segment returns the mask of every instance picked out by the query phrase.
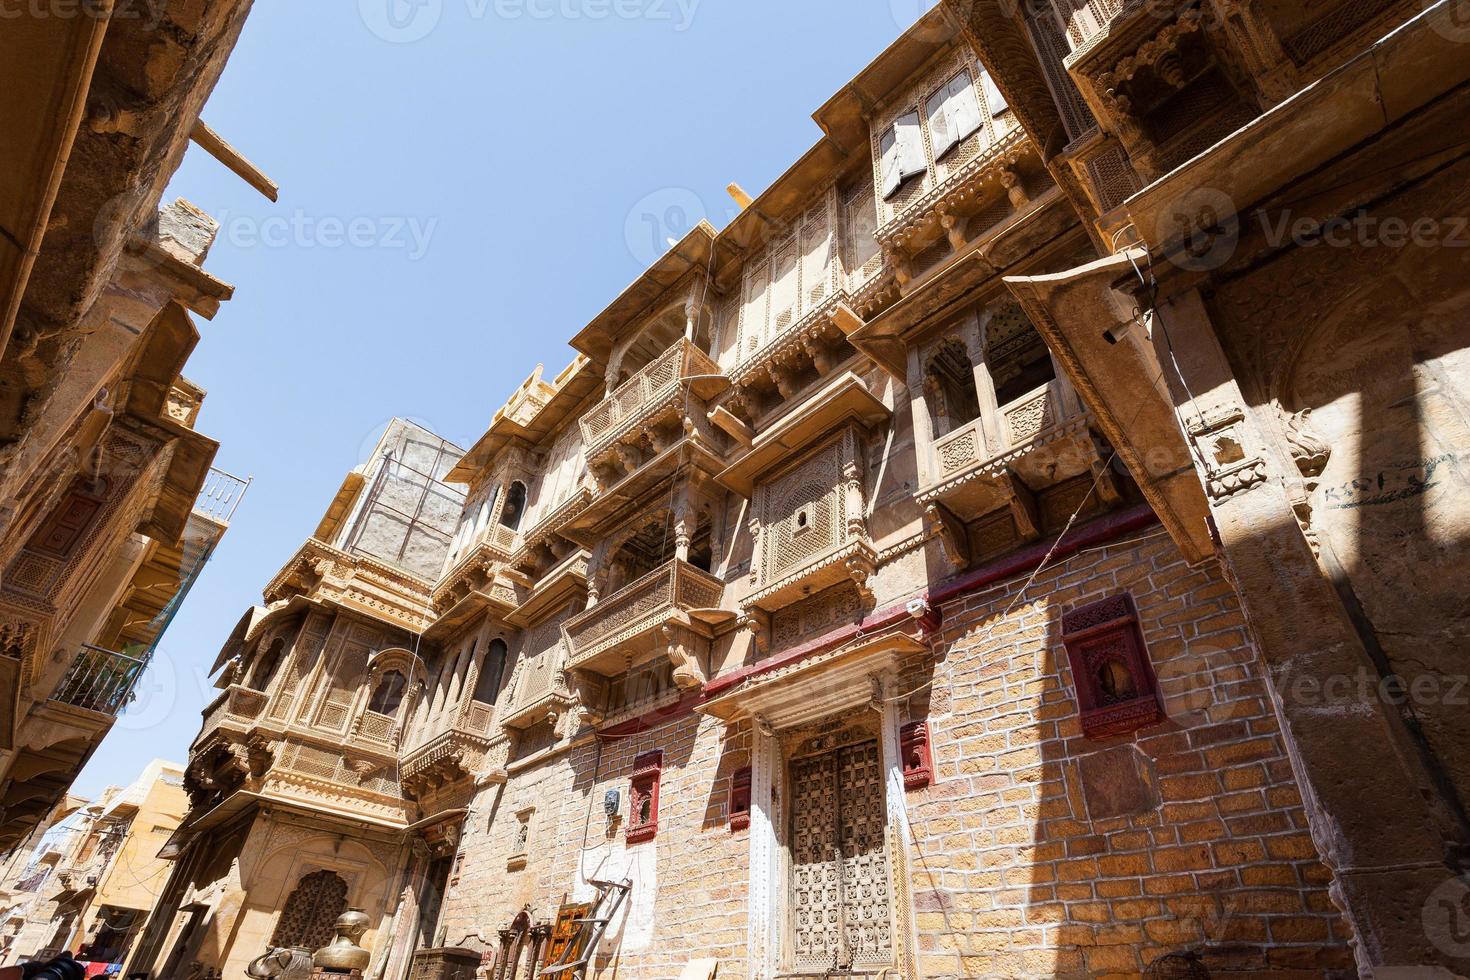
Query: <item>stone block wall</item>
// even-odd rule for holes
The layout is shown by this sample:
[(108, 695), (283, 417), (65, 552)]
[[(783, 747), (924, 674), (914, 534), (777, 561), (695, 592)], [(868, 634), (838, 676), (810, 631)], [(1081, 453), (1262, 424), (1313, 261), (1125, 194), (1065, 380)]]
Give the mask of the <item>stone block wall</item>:
[[(726, 810), (730, 777), (749, 762), (748, 730), (686, 712), (673, 721), (632, 736), (578, 744), (513, 770), (507, 785), (482, 789), (465, 820), (460, 877), (447, 894), (443, 921), (449, 943), (478, 931), (493, 947), (499, 944), (494, 931), (506, 927), (520, 910), (530, 904), (533, 922), (552, 922), (561, 902), (594, 901), (596, 892), (584, 879), (633, 879), (633, 888), (602, 947), (613, 956), (604, 969), (621, 977), (674, 977), (691, 958), (712, 957), (721, 960), (721, 971), (743, 976), (745, 965), (748, 831), (730, 831)], [(655, 749), (663, 752), (657, 833), (650, 841), (627, 845), (625, 837), (629, 808), (629, 780), (635, 757)], [(619, 793), (619, 815), (610, 835), (603, 800), (609, 789)], [(517, 858), (519, 826), (530, 808), (530, 835), (523, 860)]]
[[(928, 718), (934, 782), (905, 794), (912, 846), (906, 856), (920, 970), (930, 980), (994, 977), (1137, 975), (1165, 955), (1195, 952), (1216, 976), (1331, 976), (1351, 966), (1347, 931), (1329, 896), (1330, 875), (1317, 856), (1267, 689), (1230, 585), (1213, 566), (1191, 569), (1158, 527), (1064, 559), (1043, 570), (1016, 602), (1028, 572), (946, 602), (935, 656), (922, 655), (906, 666), (898, 691), (920, 690), (900, 710), (902, 720)], [(749, 728), (686, 712), (636, 735), (538, 752), (513, 766), (508, 784), (482, 789), (466, 820), (461, 873), (445, 901), (447, 942), (478, 932), (488, 943), (528, 904), (535, 922), (552, 921), (559, 903), (593, 898), (584, 878), (633, 878), (629, 910), (609, 931), (598, 975), (654, 980), (676, 976), (690, 958), (718, 957), (721, 974), (746, 975), (750, 830), (730, 831), (726, 810), (730, 778), (751, 761)], [(1168, 718), (1137, 733), (1093, 741), (1082, 736), (1060, 619), (1073, 608), (1123, 592), (1132, 596)], [(657, 831), (652, 842), (626, 845), (630, 775), (636, 757), (655, 748), (664, 752)], [(619, 792), (619, 820), (609, 838), (602, 801), (610, 788)], [(512, 859), (522, 818), (531, 824), (524, 858)]]
[[(1330, 874), (1318, 859), (1265, 682), (1231, 586), (1213, 565), (1191, 570), (1160, 528), (1046, 567), (1017, 602), (1024, 575), (947, 603), (928, 715), (936, 781), (907, 795), (915, 841), (910, 867), (923, 971), (929, 978), (1133, 974), (1170, 952), (1197, 950), (1214, 975), (1320, 976), (1352, 965), (1343, 921), (1329, 897)], [(1123, 591), (1132, 595), (1169, 719), (1135, 734), (1094, 741), (1082, 737), (1060, 622), (1066, 611)], [(921, 664), (910, 679), (928, 680)]]

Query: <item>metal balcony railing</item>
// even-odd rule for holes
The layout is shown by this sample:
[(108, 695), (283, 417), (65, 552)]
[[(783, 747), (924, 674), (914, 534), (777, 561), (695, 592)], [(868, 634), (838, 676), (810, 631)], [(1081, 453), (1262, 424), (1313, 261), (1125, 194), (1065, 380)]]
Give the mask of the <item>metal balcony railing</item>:
[(687, 339), (681, 339), (618, 387), (581, 419), (580, 423), (589, 455), (594, 453), (643, 416), (643, 410), (675, 390), (683, 378), (719, 374), (720, 368), (708, 355)]
[(211, 467), (194, 505), (194, 511), (219, 524), (228, 524), (253, 478), (240, 478), (215, 467)]
[(132, 656), (84, 644), (65, 677), (52, 696), (51, 700), (96, 712), (115, 716), (131, 699), (134, 688), (147, 665), (146, 658)]

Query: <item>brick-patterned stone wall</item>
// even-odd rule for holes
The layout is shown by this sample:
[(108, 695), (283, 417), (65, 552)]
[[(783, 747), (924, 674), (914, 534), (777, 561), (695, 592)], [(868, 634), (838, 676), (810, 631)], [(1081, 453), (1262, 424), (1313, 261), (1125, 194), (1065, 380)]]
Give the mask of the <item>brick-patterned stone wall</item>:
[[(922, 968), (929, 978), (1135, 975), (1166, 954), (1196, 949), (1215, 976), (1321, 976), (1352, 965), (1343, 921), (1328, 897), (1329, 871), (1319, 862), (1263, 677), (1231, 587), (1215, 566), (1188, 568), (1165, 533), (1155, 529), (1049, 566), (1016, 600), (1025, 575), (947, 602), (928, 714), (936, 773), (933, 786), (907, 794), (915, 843), (910, 859)], [(1070, 609), (1124, 591), (1132, 593), (1169, 720), (1136, 733), (1093, 742), (1082, 737), (1069, 664), (1061, 640), (1061, 619)], [(916, 666), (908, 680), (929, 680), (928, 662)], [(922, 718), (924, 704), (913, 704), (909, 713)]]
[[(934, 783), (905, 793), (914, 845), (908, 856), (920, 966), (929, 979), (1137, 975), (1162, 956), (1194, 949), (1216, 976), (1323, 976), (1351, 965), (1343, 923), (1328, 897), (1329, 875), (1316, 856), (1269, 697), (1231, 588), (1214, 566), (1190, 569), (1157, 527), (1045, 567), (1017, 601), (1026, 573), (946, 602), (934, 652), (907, 665), (899, 691), (921, 690), (900, 707), (901, 721), (928, 718)], [(453, 945), (477, 933), (487, 944), (528, 903), (535, 922), (550, 922), (562, 902), (590, 899), (583, 877), (634, 877), (630, 915), (611, 931), (601, 975), (665, 980), (695, 957), (719, 958), (721, 974), (746, 974), (749, 830), (730, 831), (727, 810), (730, 778), (751, 761), (749, 728), (686, 712), (636, 735), (538, 752), (513, 765), (508, 784), (483, 788), (465, 821), (462, 871), (445, 904), (445, 937)], [(1060, 620), (1073, 608), (1122, 592), (1131, 593), (1169, 718), (1138, 733), (1094, 741), (1082, 737)], [(657, 836), (651, 842), (624, 844), (633, 759), (654, 749), (663, 753)], [(619, 792), (619, 821), (609, 839), (602, 801), (609, 788)], [(511, 860), (522, 816), (532, 826), (525, 861)]]
[[(550, 922), (563, 901), (592, 901), (591, 889), (578, 884), (585, 878), (635, 879), (633, 889), (604, 946), (619, 977), (675, 977), (690, 958), (719, 958), (721, 974), (743, 975), (745, 964), (748, 830), (731, 831), (726, 814), (730, 777), (749, 762), (749, 730), (687, 712), (669, 722), (631, 737), (584, 742), (516, 769), (503, 789), (491, 785), (479, 794), (465, 822), (460, 880), (446, 898), (444, 921), (449, 942), (478, 931), (491, 945), (499, 944), (494, 931), (505, 927), (527, 903), (535, 922)], [(626, 846), (630, 775), (635, 757), (657, 749), (663, 753), (657, 836), (651, 841)], [(520, 813), (533, 806), (532, 827), (525, 863), (507, 861), (514, 852)], [(604, 793), (615, 788), (619, 794), (619, 817), (610, 838), (604, 811)]]

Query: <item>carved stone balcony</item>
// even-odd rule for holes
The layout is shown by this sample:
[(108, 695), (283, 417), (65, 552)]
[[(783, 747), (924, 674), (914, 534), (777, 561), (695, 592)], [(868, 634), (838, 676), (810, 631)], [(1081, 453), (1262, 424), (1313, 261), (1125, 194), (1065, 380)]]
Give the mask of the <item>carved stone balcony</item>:
[(499, 715), (499, 723), (502, 728), (510, 730), (522, 730), (547, 720), (557, 721), (574, 705), (575, 698), (559, 675), (561, 670), (542, 664), (518, 677), (516, 689)]
[(755, 550), (751, 573), (753, 591), (740, 603), (748, 615), (769, 613), (835, 585), (851, 580), (864, 598), (870, 598), (866, 585), (877, 566), (877, 551), (868, 535), (864, 514), (862, 433), (855, 422), (816, 449), (763, 479), (757, 486), (751, 508)]
[(703, 683), (708, 644), (713, 624), (733, 618), (733, 613), (719, 608), (724, 589), (724, 581), (688, 563), (674, 559), (568, 620), (564, 627), (568, 648), (568, 668), (612, 678), (630, 666), (651, 659), (650, 654), (663, 653), (675, 664), (675, 681), (683, 688)]
[(396, 627), (422, 632), (432, 619), (430, 604), (431, 582), (371, 558), (343, 551), (311, 537), (286, 564), (263, 591), (267, 603), (300, 595), (310, 600), (334, 603)]
[(666, 351), (616, 388), (611, 394), (584, 416), (580, 421), (588, 458), (597, 458), (617, 441), (635, 429), (651, 423), (666, 410), (682, 408), (682, 396), (686, 381), (702, 397), (707, 397), (723, 388), (723, 377), (717, 364), (704, 352), (687, 339), (681, 339)]
[(422, 631), (427, 639), (438, 640), (453, 632), (488, 608), (502, 615), (515, 608), (519, 601), (512, 579), (504, 573), (511, 559), (517, 536), (512, 529), (497, 525), (484, 539), (471, 548), (468, 554), (441, 578), (430, 599), (431, 609), (434, 619), (432, 625)]
[(730, 373), (731, 390), (710, 414), (710, 420), (738, 443), (749, 445), (755, 436), (754, 426), (770, 405), (786, 402), (829, 374), (855, 353), (845, 338), (862, 325), (862, 320), (852, 311), (848, 292), (839, 289), (812, 307), (803, 315), (743, 359)]
[(941, 176), (931, 189), (907, 203), (874, 233), (888, 259), (900, 288), (925, 269), (916, 268), (916, 256), (946, 237), (951, 251), (958, 251), (1009, 212), (1026, 206), (1032, 198), (1026, 187), (1041, 185), (1044, 168), (1036, 149), (1019, 126), (1008, 131), (967, 161), (943, 160), (935, 164)]
[(586, 596), (588, 570), (590, 555), (586, 550), (576, 549), (538, 576), (522, 578), (516, 582), (516, 591), (519, 603), (515, 610), (505, 615), (506, 623), (522, 628), (528, 627), (572, 600), (580, 600)]
[(267, 704), (268, 694), (240, 684), (232, 684), (203, 710), (203, 724), (194, 744), (198, 744), (217, 732), (223, 730), (236, 736), (242, 737), (248, 734)]
[(589, 468), (594, 478), (599, 499), (614, 490), (636, 493), (635, 478), (644, 472), (662, 474), (669, 464), (686, 451), (705, 458), (715, 458), (717, 435), (706, 419), (707, 407), (705, 401), (729, 386), (715, 361), (689, 341), (683, 338), (615, 390), (581, 419)]
[[(939, 534), (948, 556), (957, 565), (964, 565), (969, 551), (964, 524), (990, 515), (1014, 528), (1014, 533), (1026, 541), (1038, 537), (1047, 518), (1040, 500), (1048, 491), (1078, 477), (1097, 474), (1103, 462), (1099, 443), (1092, 430), (1092, 417), (1065, 379), (1054, 380), (935, 440), (928, 474), (922, 478), (916, 500), (924, 506), (932, 529)], [(1119, 492), (1105, 472), (1099, 478), (1097, 492), (1100, 504), (1117, 502)]]
[(454, 727), (404, 753), (400, 763), (399, 779), (404, 795), (412, 799), (419, 799), (439, 788), (477, 773), (490, 761), (492, 769), (504, 767), (504, 760), (493, 759), (492, 740), (488, 734), (472, 732), (463, 727)]

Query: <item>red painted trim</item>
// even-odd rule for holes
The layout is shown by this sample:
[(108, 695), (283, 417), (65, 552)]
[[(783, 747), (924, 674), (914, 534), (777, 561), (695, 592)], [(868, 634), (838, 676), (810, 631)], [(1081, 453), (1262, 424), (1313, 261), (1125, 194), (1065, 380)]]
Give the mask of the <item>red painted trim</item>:
[[(1057, 538), (1040, 541), (1021, 551), (944, 583), (926, 596), (932, 606), (947, 602), (984, 588), (998, 581), (1031, 571), (1041, 564)], [(1113, 540), (1135, 531), (1158, 523), (1158, 517), (1146, 503), (1128, 509), (1110, 513), (1087, 523), (1072, 533), (1066, 541), (1056, 546), (1052, 559), (1062, 559), (1078, 552)]]
[[(857, 624), (839, 628), (773, 657), (717, 677), (704, 685), (701, 703), (740, 683), (816, 653), (912, 618), (906, 601), (873, 613)], [(944, 583), (913, 598), (925, 599), (938, 614), (940, 605), (981, 589), (994, 583), (1035, 569), (1046, 557), (1057, 537), (1040, 541), (1018, 552)], [(1109, 513), (1077, 528), (1052, 554), (1053, 559), (1060, 559), (1158, 523), (1158, 517), (1146, 503), (1125, 510)]]
[(842, 627), (795, 647), (780, 654), (720, 676), (705, 684), (703, 689), (706, 697), (711, 697), (749, 678), (766, 673), (815, 653), (860, 637), (904, 620), (912, 620), (905, 603), (874, 612), (857, 624)]

